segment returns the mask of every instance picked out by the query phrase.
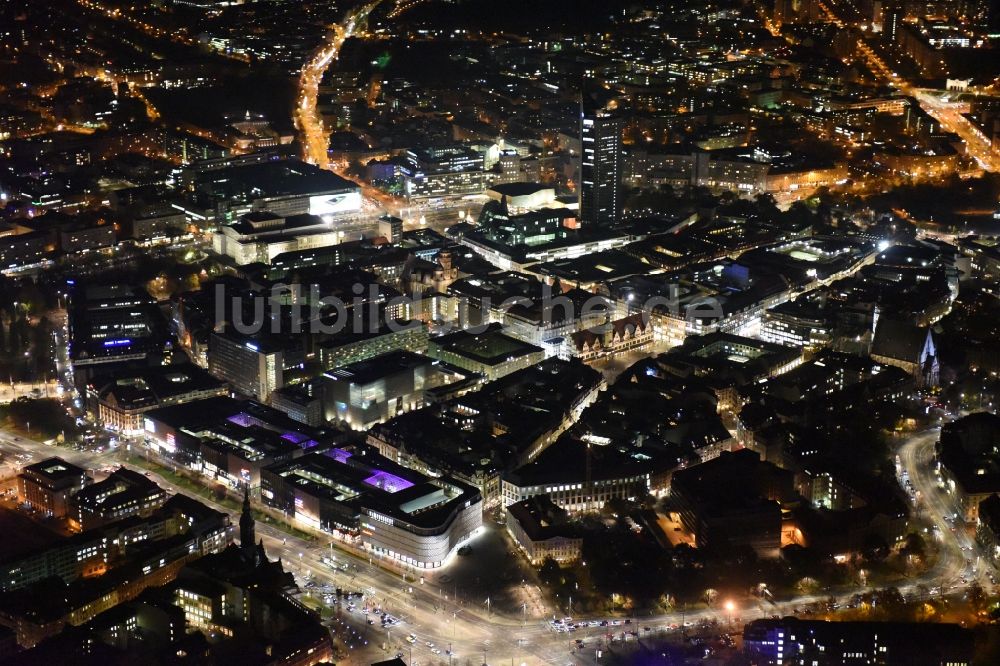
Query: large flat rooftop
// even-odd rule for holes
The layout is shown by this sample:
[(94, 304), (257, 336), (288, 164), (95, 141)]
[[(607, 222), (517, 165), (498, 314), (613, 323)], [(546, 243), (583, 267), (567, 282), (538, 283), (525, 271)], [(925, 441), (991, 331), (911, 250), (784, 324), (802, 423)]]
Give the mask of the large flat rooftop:
[(330, 371), (325, 376), (336, 381), (347, 381), (359, 385), (367, 384), (396, 374), (413, 370), (422, 366), (429, 366), (433, 363), (430, 358), (414, 353), (402, 350), (397, 350), (365, 360), (356, 362)]
[(494, 365), (508, 361), (514, 358), (536, 353), (544, 353), (543, 349), (535, 345), (518, 340), (501, 332), (499, 324), (496, 324), (479, 333), (460, 331), (429, 340), (431, 348), (452, 353), (486, 365)]
[(58, 457), (52, 457), (28, 466), (24, 468), (24, 472), (43, 478), (52, 483), (57, 483), (78, 478), (86, 472), (83, 469)]
[(270, 197), (317, 194), (336, 191), (354, 190), (358, 188), (357, 183), (343, 178), (333, 173), (296, 159), (288, 159), (261, 163), (226, 167), (222, 169), (203, 172), (198, 179), (199, 184), (222, 194), (236, 195), (253, 193), (256, 197)]

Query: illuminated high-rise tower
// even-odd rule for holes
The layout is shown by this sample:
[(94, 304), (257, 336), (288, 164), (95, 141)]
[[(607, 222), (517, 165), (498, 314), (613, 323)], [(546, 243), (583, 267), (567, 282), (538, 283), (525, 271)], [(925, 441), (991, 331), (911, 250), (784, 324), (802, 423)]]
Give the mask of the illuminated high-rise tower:
[(889, 44), (895, 44), (898, 39), (898, 34), (901, 29), (903, 20), (906, 15), (904, 3), (900, 0), (886, 0), (882, 6), (882, 37), (883, 41)]
[(581, 106), (581, 171), (580, 194), (580, 220), (585, 228), (604, 227), (610, 226), (620, 219), (622, 210), (621, 185), (623, 162), (622, 137), (623, 120), (603, 110), (587, 110), (585, 101)]

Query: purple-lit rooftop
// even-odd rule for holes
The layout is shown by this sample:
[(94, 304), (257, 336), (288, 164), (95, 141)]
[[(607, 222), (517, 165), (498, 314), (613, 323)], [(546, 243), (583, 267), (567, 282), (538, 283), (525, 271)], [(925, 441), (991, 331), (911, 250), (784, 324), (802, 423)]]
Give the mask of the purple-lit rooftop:
[[(240, 412), (230, 416), (226, 420), (233, 424), (244, 428), (248, 428), (254, 426), (258, 427), (269, 428), (269, 424), (259, 418), (245, 412)], [(318, 445), (318, 442), (307, 435), (297, 431), (286, 431), (280, 435), (283, 440), (290, 442), (299, 446), (303, 449), (309, 449)]]
[(281, 438), (300, 446), (303, 449), (309, 449), (318, 445), (317, 441), (309, 438), (309, 436), (296, 431), (282, 433)]
[(258, 419), (245, 412), (240, 412), (227, 418), (229, 422), (242, 427), (259, 426), (263, 423)]
[(326, 456), (332, 458), (338, 462), (344, 464), (351, 457), (352, 453), (343, 449), (338, 448), (334, 448), (324, 453)]
[(391, 473), (379, 470), (369, 477), (364, 479), (364, 483), (390, 493), (395, 493), (413, 486), (413, 483)]

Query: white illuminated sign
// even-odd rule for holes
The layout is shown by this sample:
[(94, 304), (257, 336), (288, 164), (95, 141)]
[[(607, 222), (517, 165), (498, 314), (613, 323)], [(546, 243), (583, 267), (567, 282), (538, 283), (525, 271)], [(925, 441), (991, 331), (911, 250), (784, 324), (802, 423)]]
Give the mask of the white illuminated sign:
[(321, 216), (352, 212), (360, 210), (362, 203), (361, 193), (356, 191), (337, 194), (313, 196), (309, 198), (309, 208), (308, 212), (313, 215)]

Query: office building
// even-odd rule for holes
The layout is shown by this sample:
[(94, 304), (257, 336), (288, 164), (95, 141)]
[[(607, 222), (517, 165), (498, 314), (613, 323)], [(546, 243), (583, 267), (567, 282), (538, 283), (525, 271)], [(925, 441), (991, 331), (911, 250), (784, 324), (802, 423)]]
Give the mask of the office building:
[(168, 158), (185, 165), (201, 160), (226, 158), (231, 153), (228, 149), (208, 140), (186, 132), (167, 129), (163, 129), (160, 134), (160, 146), (164, 154)]
[(407, 150), (405, 157), (399, 169), (403, 184), (404, 195), (411, 199), (473, 194), (481, 194), (488, 183), (488, 173), (484, 170), (485, 161), (484, 154), (476, 149), (461, 145), (439, 147), (415, 148)]
[[(38, 537), (5, 544), (0, 562), (0, 590), (17, 589), (56, 576), (68, 584), (78, 579), (102, 574), (126, 560), (133, 549), (140, 551), (151, 542), (171, 538), (183, 533), (196, 539), (194, 551), (204, 554), (223, 549), (230, 540), (228, 514), (216, 511), (185, 495), (177, 494), (167, 500), (163, 490), (148, 481), (149, 487), (159, 491), (160, 499), (146, 511), (123, 514), (121, 518), (69, 536), (62, 536), (52, 532), (39, 533)], [(30, 520), (14, 514), (0, 512), (0, 517), (5, 527), (14, 527), (12, 520), (30, 525)]]
[(166, 492), (146, 476), (120, 466), (104, 480), (90, 485), (78, 492), (73, 500), (76, 510), (76, 519), (80, 527), (84, 531), (129, 517), (138, 515), (147, 516), (160, 507), (167, 499)]
[(321, 426), (324, 422), (323, 400), (320, 388), (315, 381), (282, 387), (272, 392), (269, 404), (275, 409), (284, 413), (294, 420), (310, 426)]
[(85, 470), (56, 456), (25, 467), (18, 477), (19, 501), (47, 516), (60, 517), (67, 515), (71, 510), (71, 503), (73, 496), (85, 487), (92, 480), (87, 475)]
[(398, 243), (402, 240), (403, 234), (403, 220), (399, 218), (387, 214), (379, 217), (377, 227), (379, 235), (385, 238), (390, 243)]
[(901, 0), (887, 0), (882, 7), (881, 24), (882, 22), (882, 38), (885, 43), (889, 45), (894, 45), (899, 41), (901, 32), (904, 26), (904, 20), (906, 17), (906, 3)]
[(145, 308), (156, 303), (143, 289), (124, 285), (87, 286), (79, 298), (74, 297), (74, 303), (83, 314), (87, 315), (87, 322), (91, 327), (91, 339), (96, 341), (115, 340), (141, 335), (147, 329)]
[(265, 338), (252, 338), (240, 335), (234, 332), (212, 333), (210, 339), (207, 359), (210, 374), (230, 384), (237, 393), (263, 401), (267, 401), (274, 390), (284, 385), (284, 373), (285, 353), (283, 345)]
[(93, 226), (82, 224), (78, 225), (63, 225), (58, 230), (58, 245), (61, 251), (68, 254), (79, 253), (86, 253), (90, 251), (114, 246), (116, 242), (115, 230), (113, 225)]
[(827, 312), (821, 305), (804, 299), (780, 304), (767, 310), (764, 314), (761, 321), (760, 340), (785, 346), (816, 350), (828, 344), (832, 340), (833, 325)]
[(159, 208), (155, 207), (130, 216), (128, 236), (138, 241), (160, 241), (186, 233), (189, 229), (188, 215), (173, 208)]
[[(53, 537), (45, 540), (24, 538), (8, 541), (3, 548), (3, 556), (0, 560), (0, 591), (5, 592), (25, 587), (46, 579), (58, 578), (67, 583), (85, 576), (99, 575), (105, 571), (108, 558), (108, 536), (100, 531), (88, 533), (79, 533), (64, 537)], [(30, 520), (16, 515), (4, 515), (9, 509), (4, 509), (0, 514), (4, 527), (28, 527), (34, 525)], [(14, 522), (18, 517), (25, 521), (22, 526)]]
[(623, 120), (602, 110), (586, 110), (581, 106), (581, 161), (579, 218), (583, 228), (604, 227), (611, 226), (620, 220), (622, 208), (621, 184), (623, 165), (623, 151), (622, 144)]
[(6, 270), (17, 269), (40, 264), (53, 254), (56, 248), (55, 244), (48, 233), (41, 231), (34, 231), (23, 225), (5, 222), (0, 225), (0, 270)]
[(116, 237), (114, 225), (110, 224), (97, 225), (84, 223), (58, 225), (58, 240), (59, 248), (65, 253), (72, 253), (85, 252), (102, 248), (109, 248), (115, 245)]
[(77, 289), (72, 293), (69, 319), (70, 331), (70, 356), (75, 368), (119, 361), (137, 361), (162, 355), (165, 343), (168, 338), (165, 320), (154, 299), (143, 288), (124, 284), (92, 285)]

